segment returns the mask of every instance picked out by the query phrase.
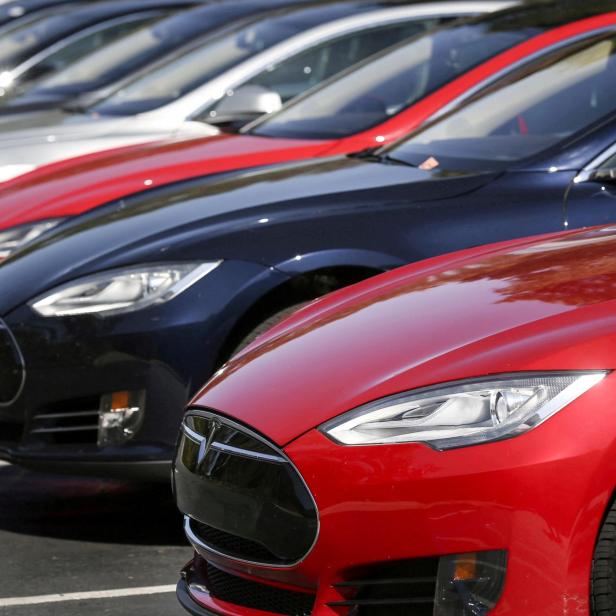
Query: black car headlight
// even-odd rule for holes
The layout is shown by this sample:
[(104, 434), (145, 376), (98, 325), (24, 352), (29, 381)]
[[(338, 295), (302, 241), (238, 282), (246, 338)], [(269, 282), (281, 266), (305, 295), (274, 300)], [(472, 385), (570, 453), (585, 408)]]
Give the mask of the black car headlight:
[(32, 301), (30, 305), (40, 315), (46, 317), (57, 317), (93, 314), (101, 316), (115, 315), (134, 311), (169, 301), (193, 285), (216, 268), (222, 262), (218, 262), (145, 265), (125, 269), (109, 271), (68, 283)]
[(381, 399), (358, 408), (322, 425), (320, 429), (330, 438), (342, 445), (364, 445), (420, 442), (441, 450), (479, 444), (519, 435), (539, 425), (602, 380), (608, 372), (602, 371), (509, 375), (456, 382), (407, 392)]

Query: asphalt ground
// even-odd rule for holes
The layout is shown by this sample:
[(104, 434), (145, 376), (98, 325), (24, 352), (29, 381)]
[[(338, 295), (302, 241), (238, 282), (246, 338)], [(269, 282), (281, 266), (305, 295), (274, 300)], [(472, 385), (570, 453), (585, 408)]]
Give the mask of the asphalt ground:
[(181, 518), (175, 507), (169, 488), (163, 485), (143, 485), (36, 473), (0, 463), (0, 616), (83, 616), (88, 614), (134, 616), (187, 616), (176, 600), (174, 591), (181, 567), (190, 559), (191, 551), (182, 532)]

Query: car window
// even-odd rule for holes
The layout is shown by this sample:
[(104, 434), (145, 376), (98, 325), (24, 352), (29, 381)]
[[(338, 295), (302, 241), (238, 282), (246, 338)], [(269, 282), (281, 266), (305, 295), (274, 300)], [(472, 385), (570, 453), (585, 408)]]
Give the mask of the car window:
[[(244, 82), (241, 86), (254, 85), (277, 93), (283, 103), (324, 81), (355, 63), (381, 50), (437, 25), (437, 20), (430, 19), (423, 21), (414, 20), (410, 22), (394, 23), (379, 27), (352, 33), (324, 42), (270, 67), (256, 76)], [(229, 91), (218, 101), (199, 114), (198, 119), (209, 120), (216, 118), (216, 109), (223, 100), (234, 96), (234, 91)]]
[(102, 48), (116, 40), (159, 18), (160, 14), (149, 13), (141, 15), (131, 15), (118, 19), (111, 20), (99, 25), (95, 28), (86, 30), (82, 35), (72, 38), (70, 42), (51, 53), (32, 66), (19, 77), (20, 83), (63, 70), (83, 57), (98, 49)]
[(404, 43), (368, 61), (288, 107), (252, 130), (254, 134), (277, 137), (302, 138), (338, 138), (366, 130), (385, 121), (428, 94), (481, 62), (537, 33), (535, 28), (517, 28), (509, 30), (497, 27), (491, 22), (480, 22), (441, 29)]
[(52, 40), (67, 29), (67, 23), (71, 21), (71, 16), (68, 9), (64, 8), (51, 14), (43, 13), (34, 15), (4, 27), (0, 33), (0, 68), (11, 68), (11, 64), (16, 62), (37, 50), (48, 41)]
[(159, 68), (139, 78), (121, 89), (93, 110), (104, 115), (128, 115), (149, 111), (165, 104), (170, 103), (210, 80), (220, 75), (226, 70), (284, 40), (297, 33), (285, 24), (279, 24), (275, 21), (265, 20), (240, 29), (233, 34), (219, 36), (171, 60)]
[(103, 115), (128, 115), (149, 111), (176, 100), (245, 61), (297, 35), (334, 20), (358, 13), (357, 4), (345, 2), (318, 3), (310, 8), (279, 11), (265, 19), (262, 15), (252, 19), (249, 23), (244, 22), (216, 36), (211, 36), (169, 58), (161, 65), (146, 75), (142, 75), (120, 89), (92, 110)]
[(535, 155), (570, 137), (616, 109), (616, 35), (612, 32), (598, 35), (560, 49), (527, 64), (478, 93), (458, 108), (414, 135), (388, 152), (390, 156), (420, 166), (429, 159), (432, 167), (457, 170), (500, 169)]

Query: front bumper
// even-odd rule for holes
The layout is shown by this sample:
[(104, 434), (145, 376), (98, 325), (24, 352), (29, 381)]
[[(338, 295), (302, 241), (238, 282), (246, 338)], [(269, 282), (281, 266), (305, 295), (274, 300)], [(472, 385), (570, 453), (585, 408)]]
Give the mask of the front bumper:
[[(266, 588), (280, 588), (314, 595), (313, 616), (339, 616), (383, 614), (344, 606), (350, 589), (361, 581), (391, 575), (389, 567), (398, 564), (413, 568), (427, 566), (446, 555), (499, 551), (508, 553), (504, 590), (490, 616), (556, 616), (589, 614), (590, 576), (594, 546), (601, 522), (613, 493), (615, 465), (611, 452), (611, 435), (616, 427), (606, 394), (597, 387), (543, 425), (519, 438), (441, 453), (419, 444), (384, 446), (342, 447), (314, 429), (283, 448), (285, 453), (304, 477), (319, 510), (320, 530), (314, 547), (299, 564), (284, 568), (244, 563), (197, 544), (195, 559), (186, 572), (190, 601), (213, 614), (262, 616), (285, 612), (254, 610), (222, 601), (215, 588), (208, 587), (208, 566), (238, 579), (237, 584), (256, 583)], [(190, 495), (179, 494), (179, 503)], [(591, 411), (595, 421), (587, 422)]]
[[(20, 395), (8, 405), (0, 406), (0, 458), (39, 470), (87, 474), (101, 476), (168, 481), (171, 461), (184, 408), (188, 400), (213, 372), (226, 337), (243, 311), (254, 301), (255, 281), (274, 276), (268, 268), (249, 263), (228, 261), (172, 301), (149, 309), (108, 318), (92, 316), (61, 318), (43, 318), (25, 304), (6, 316), (5, 321), (24, 359), (26, 379)], [(144, 420), (135, 436), (125, 444), (99, 447), (97, 443), (98, 416), (105, 396), (121, 391), (138, 392), (144, 394)]]

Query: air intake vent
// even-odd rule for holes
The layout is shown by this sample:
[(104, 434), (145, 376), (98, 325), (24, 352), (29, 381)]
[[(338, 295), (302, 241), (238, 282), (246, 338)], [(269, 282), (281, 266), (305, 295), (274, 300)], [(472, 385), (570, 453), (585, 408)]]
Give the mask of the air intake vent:
[(33, 416), (28, 431), (28, 440), (42, 441), (48, 444), (96, 444), (97, 440), (100, 397), (90, 397), (63, 401), (40, 410)]
[(308, 616), (312, 613), (316, 595), (302, 592), (297, 592), (257, 583), (243, 578), (228, 574), (208, 563), (207, 568), (207, 587), (213, 597), (237, 606), (288, 616)]
[(334, 585), (342, 596), (348, 598), (327, 604), (331, 607), (346, 608), (355, 616), (433, 616), (438, 562), (438, 558), (427, 558), (381, 566), (354, 580)]

